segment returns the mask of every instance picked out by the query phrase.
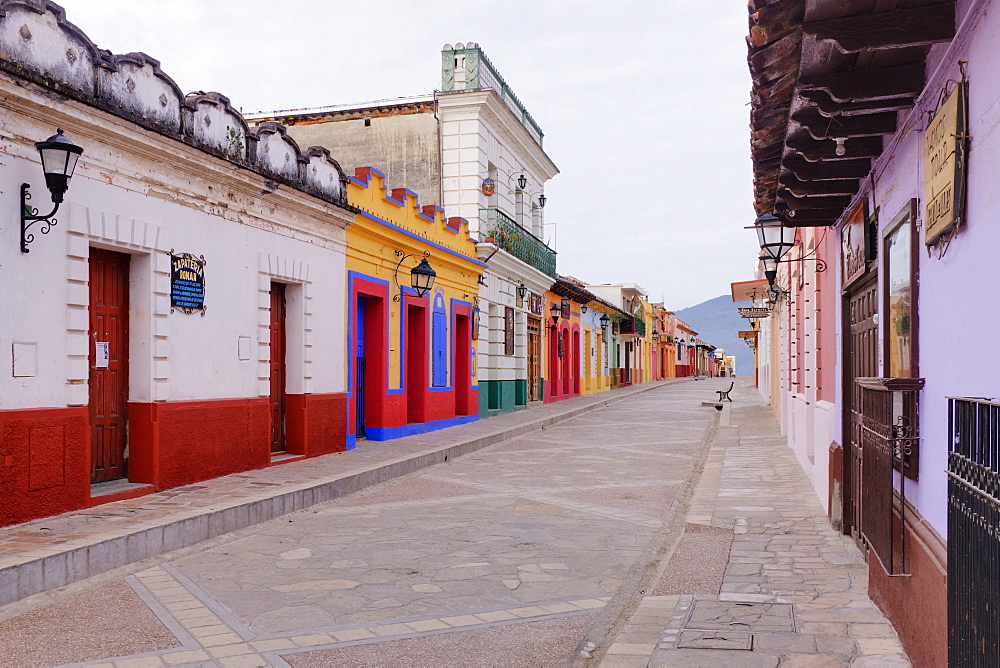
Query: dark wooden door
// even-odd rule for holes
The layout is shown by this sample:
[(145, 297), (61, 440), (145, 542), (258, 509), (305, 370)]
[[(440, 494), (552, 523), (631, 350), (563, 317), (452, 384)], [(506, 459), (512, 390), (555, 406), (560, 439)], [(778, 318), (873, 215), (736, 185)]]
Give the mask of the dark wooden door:
[(878, 311), (877, 283), (873, 277), (849, 293), (846, 298), (847, 330), (845, 353), (844, 415), (847, 421), (844, 475), (844, 514), (845, 532), (860, 540), (862, 505), (861, 501), (864, 453), (860, 433), (861, 428), (860, 417), (854, 410), (860, 405), (859, 390), (854, 383), (855, 378), (879, 376), (878, 359), (877, 319)]
[(527, 326), (528, 341), (527, 358), (528, 396), (529, 401), (538, 401), (542, 399), (541, 384), (541, 329), (540, 320), (529, 316)]
[(285, 452), (286, 448), (285, 435), (286, 393), (286, 342), (285, 317), (286, 313), (285, 284), (272, 282), (270, 293), (270, 401), (271, 453)]
[(127, 461), (125, 455), (127, 439), (128, 363), (129, 255), (91, 248), (89, 264), (90, 322), (89, 373), (89, 412), (91, 431), (91, 482), (99, 482), (123, 478), (127, 476)]

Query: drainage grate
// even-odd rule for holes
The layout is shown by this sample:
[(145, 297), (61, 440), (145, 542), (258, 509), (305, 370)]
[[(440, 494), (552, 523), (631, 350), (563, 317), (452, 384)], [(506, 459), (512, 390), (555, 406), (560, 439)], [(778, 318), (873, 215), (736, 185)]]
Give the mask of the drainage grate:
[(744, 650), (749, 651), (753, 649), (753, 637), (751, 633), (745, 631), (705, 630), (686, 630), (681, 632), (679, 640), (676, 646), (679, 649), (707, 649), (730, 650)]
[(693, 630), (710, 630), (760, 632), (794, 632), (794, 621), (791, 604), (783, 603), (756, 603), (728, 601), (697, 600), (683, 628)]

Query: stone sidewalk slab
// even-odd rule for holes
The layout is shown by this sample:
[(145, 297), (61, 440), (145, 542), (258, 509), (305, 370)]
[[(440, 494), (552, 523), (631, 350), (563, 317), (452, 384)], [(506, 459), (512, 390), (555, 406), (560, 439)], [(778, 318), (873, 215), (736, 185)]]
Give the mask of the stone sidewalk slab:
[(131, 564), (307, 508), (552, 425), (666, 385), (685, 383), (691, 379), (675, 379), (648, 383), (538, 406), (443, 430), (383, 442), (363, 441), (353, 450), (305, 460), (295, 460), (262, 469), (230, 475), (129, 500), (123, 500), (0, 529), (0, 606)]
[[(732, 408), (730, 427), (719, 428), (687, 516), (688, 524), (731, 533), (732, 541), (721, 586), (707, 592), (702, 581), (683, 592), (673, 589), (654, 590), (644, 597), (609, 644), (604, 655), (577, 664), (611, 666), (779, 666), (799, 667), (910, 666), (893, 628), (867, 595), (868, 572), (863, 556), (852, 540), (833, 529), (820, 503), (768, 407), (747, 378), (737, 381), (741, 401)], [(669, 562), (661, 579), (672, 579)]]

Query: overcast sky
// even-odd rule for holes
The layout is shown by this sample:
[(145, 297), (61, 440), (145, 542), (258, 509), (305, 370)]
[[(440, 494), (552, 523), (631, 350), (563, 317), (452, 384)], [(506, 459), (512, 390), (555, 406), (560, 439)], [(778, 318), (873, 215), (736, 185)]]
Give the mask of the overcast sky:
[(142, 51), (155, 58), (184, 91), (219, 91), (245, 112), (320, 106), (426, 94), (440, 87), (440, 49), (446, 43), (477, 41), (545, 133), (544, 148), (562, 173), (547, 184), (546, 223), (555, 223), (559, 273), (594, 283), (636, 282), (672, 310), (729, 293), (729, 282), (752, 279), (756, 246), (754, 232), (742, 229), (754, 220), (748, 122), (750, 82), (746, 62), (747, 9), (745, 0), (379, 0), (296, 0), (280, 3), (251, 0), (172, 0), (166, 3), (125, 0), (58, 0), (68, 17), (100, 47), (119, 53)]

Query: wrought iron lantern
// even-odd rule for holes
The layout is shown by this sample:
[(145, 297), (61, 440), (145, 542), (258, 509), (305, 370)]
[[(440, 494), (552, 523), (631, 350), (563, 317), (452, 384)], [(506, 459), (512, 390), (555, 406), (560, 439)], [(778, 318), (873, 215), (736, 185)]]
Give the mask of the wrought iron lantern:
[(418, 297), (422, 297), (429, 292), (433, 285), (437, 274), (429, 264), (426, 258), (423, 258), (420, 263), (411, 270), (411, 286), (416, 292)]
[(527, 185), (527, 178), (522, 172), (517, 179), (517, 184), (519, 189), (524, 190)]
[(782, 224), (776, 216), (769, 214), (765, 214), (757, 217), (754, 224), (758, 237), (759, 244), (763, 253), (778, 261), (791, 250), (794, 245), (795, 229)]
[(561, 315), (562, 314), (560, 305), (555, 303), (550, 303), (550, 314), (552, 321), (552, 326), (555, 327), (556, 326)]
[(518, 298), (523, 300), (527, 297), (528, 289), (522, 280), (516, 290)]
[(777, 272), (777, 260), (767, 255), (763, 255), (758, 259), (763, 263), (765, 276), (769, 284), (773, 287)]
[(543, 208), (545, 207), (547, 199), (545, 195), (541, 194), (538, 198), (538, 202), (540, 207)]
[(20, 213), (21, 223), (21, 253), (29, 253), (27, 245), (34, 241), (34, 235), (26, 231), (37, 222), (44, 221), (45, 225), (39, 229), (45, 235), (58, 221), (53, 218), (63, 200), (69, 181), (73, 174), (79, 157), (83, 153), (83, 148), (75, 145), (63, 134), (65, 130), (58, 128), (56, 134), (44, 141), (35, 143), (35, 147), (39, 152), (47, 186), (51, 194), (51, 199), (55, 206), (48, 215), (39, 216), (36, 208), (30, 206), (28, 202), (31, 198), (29, 184), (22, 184)]
[[(423, 256), (419, 264), (414, 267), (410, 272), (410, 283), (412, 288), (418, 297), (422, 297), (428, 293), (433, 286), (436, 277), (436, 273), (426, 259), (430, 256), (429, 251), (424, 251)], [(406, 254), (399, 250), (395, 250), (395, 255), (400, 258), (394, 273), (394, 280), (399, 289), (398, 272), (400, 267), (405, 259), (416, 254)], [(400, 302), (402, 291), (400, 288), (400, 292), (393, 296), (393, 301)]]

